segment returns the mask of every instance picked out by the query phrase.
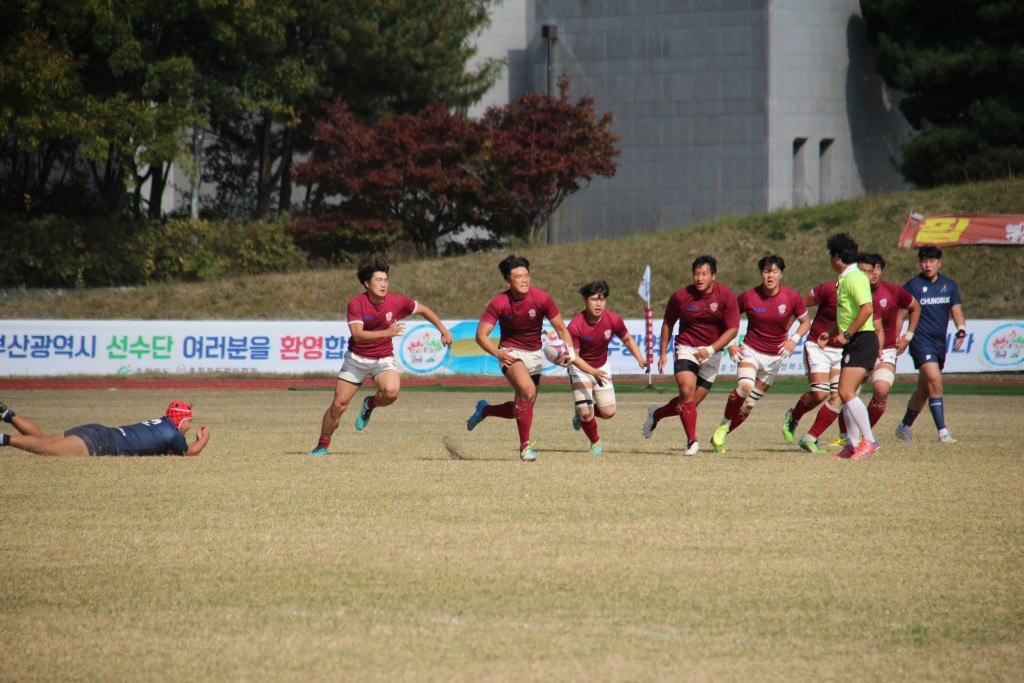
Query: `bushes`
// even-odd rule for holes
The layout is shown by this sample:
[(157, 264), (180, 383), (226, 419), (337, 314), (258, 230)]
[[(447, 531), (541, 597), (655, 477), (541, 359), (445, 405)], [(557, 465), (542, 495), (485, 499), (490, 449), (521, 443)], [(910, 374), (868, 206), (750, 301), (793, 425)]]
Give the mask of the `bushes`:
[(307, 259), (286, 234), (284, 223), (235, 221), (192, 221), (181, 219), (138, 223), (45, 216), (34, 219), (0, 218), (0, 231), (3, 235), (4, 258), (0, 260), (0, 287), (76, 287), (133, 285), (172, 280), (199, 281), (222, 277), (273, 272), (289, 272), (303, 268)]

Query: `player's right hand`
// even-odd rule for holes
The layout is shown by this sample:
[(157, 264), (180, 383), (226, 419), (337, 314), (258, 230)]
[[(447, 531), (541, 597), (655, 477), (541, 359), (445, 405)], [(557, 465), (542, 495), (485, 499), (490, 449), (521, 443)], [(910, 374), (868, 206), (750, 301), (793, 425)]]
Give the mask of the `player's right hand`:
[(391, 325), (388, 329), (389, 336), (393, 337), (400, 336), (405, 333), (405, 327), (404, 323), (397, 321)]

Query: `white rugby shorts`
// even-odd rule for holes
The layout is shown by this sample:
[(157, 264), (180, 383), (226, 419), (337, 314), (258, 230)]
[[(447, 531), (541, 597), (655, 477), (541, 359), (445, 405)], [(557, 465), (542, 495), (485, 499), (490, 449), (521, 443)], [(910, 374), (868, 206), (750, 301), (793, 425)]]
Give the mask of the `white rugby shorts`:
[(360, 386), (367, 377), (372, 379), (382, 372), (390, 370), (398, 371), (393, 355), (382, 358), (367, 358), (348, 351), (345, 354), (343, 364), (337, 377), (341, 380)]

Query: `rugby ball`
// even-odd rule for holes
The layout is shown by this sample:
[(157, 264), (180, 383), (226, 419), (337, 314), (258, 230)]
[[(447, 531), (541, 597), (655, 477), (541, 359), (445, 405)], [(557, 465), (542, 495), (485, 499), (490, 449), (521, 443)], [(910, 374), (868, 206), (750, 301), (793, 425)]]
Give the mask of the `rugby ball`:
[(570, 355), (568, 347), (563, 340), (557, 339), (547, 343), (544, 347), (543, 352), (546, 359), (552, 363), (563, 367), (569, 365), (570, 359)]

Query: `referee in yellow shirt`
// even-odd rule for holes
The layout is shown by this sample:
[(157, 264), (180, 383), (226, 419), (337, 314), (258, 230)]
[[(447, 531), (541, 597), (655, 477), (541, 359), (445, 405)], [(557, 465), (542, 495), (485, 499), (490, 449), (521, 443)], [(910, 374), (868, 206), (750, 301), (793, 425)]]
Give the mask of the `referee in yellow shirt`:
[[(857, 392), (867, 375), (873, 369), (879, 353), (879, 340), (874, 327), (872, 296), (869, 278), (857, 267), (858, 243), (846, 233), (837, 233), (827, 240), (831, 266), (839, 275), (837, 283), (837, 309), (836, 326), (819, 337), (818, 344), (823, 347), (830, 341), (843, 347), (838, 393), (843, 404), (842, 411), (849, 435), (848, 445), (834, 457), (846, 459), (861, 459), (878, 450), (879, 446), (872, 433), (868, 411)], [(858, 430), (860, 434), (859, 444), (857, 437)]]

